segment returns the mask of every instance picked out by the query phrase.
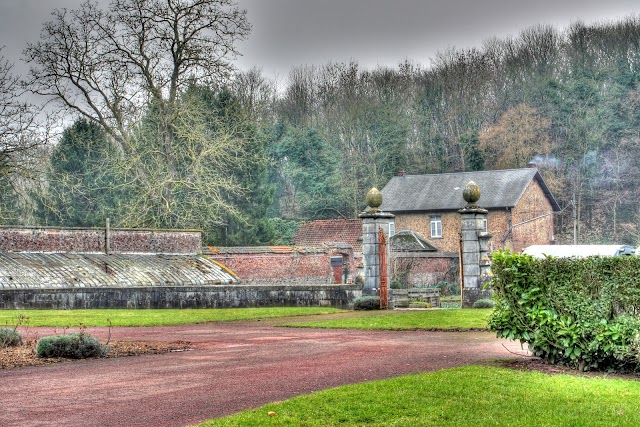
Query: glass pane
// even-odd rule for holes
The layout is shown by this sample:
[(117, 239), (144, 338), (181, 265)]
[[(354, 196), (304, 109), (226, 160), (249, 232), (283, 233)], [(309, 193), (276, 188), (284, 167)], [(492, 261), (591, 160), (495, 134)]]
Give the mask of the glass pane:
[(439, 238), (442, 237), (442, 226), (441, 217), (439, 216), (432, 216), (430, 221), (431, 231), (431, 237)]

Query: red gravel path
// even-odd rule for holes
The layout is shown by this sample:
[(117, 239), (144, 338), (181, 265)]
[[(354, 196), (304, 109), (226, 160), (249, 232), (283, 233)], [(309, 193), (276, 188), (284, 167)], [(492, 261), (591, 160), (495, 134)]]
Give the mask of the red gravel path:
[[(521, 353), (519, 344), (496, 339), (491, 332), (367, 332), (363, 331), (278, 328), (267, 322), (245, 322), (146, 328), (113, 328), (111, 337), (120, 340), (171, 341), (190, 341), (196, 349), (187, 352), (83, 361), (0, 371), (0, 426), (185, 426), (298, 395), (341, 385), (470, 364), (480, 360), (516, 357), (502, 346)], [(52, 335), (51, 328), (31, 328), (29, 334)], [(99, 337), (107, 336), (104, 328), (90, 328), (88, 332)]]

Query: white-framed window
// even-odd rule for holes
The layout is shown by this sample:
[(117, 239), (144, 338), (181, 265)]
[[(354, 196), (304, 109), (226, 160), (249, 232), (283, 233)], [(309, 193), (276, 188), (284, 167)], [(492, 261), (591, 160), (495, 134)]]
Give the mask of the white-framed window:
[(482, 226), (482, 230), (483, 232), (487, 232), (488, 230), (488, 222), (486, 218), (484, 218), (483, 221)]
[(431, 238), (442, 238), (442, 223), (441, 216), (439, 215), (432, 215), (430, 216)]
[(389, 224), (389, 238), (394, 236), (395, 234), (395, 225), (394, 221), (391, 221)]

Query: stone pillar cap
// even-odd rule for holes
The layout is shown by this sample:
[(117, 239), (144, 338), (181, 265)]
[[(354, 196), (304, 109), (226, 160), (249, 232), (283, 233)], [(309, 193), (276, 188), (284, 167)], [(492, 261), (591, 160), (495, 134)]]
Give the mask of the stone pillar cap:
[(474, 181), (469, 181), (465, 187), (463, 191), (463, 197), (466, 203), (465, 207), (457, 211), (460, 213), (488, 213), (488, 211), (478, 206), (476, 202), (479, 200), (481, 195), (479, 187)]
[(372, 187), (368, 192), (365, 200), (368, 206), (367, 212), (376, 212), (380, 211), (379, 207), (381, 206), (383, 199), (382, 194), (376, 187)]

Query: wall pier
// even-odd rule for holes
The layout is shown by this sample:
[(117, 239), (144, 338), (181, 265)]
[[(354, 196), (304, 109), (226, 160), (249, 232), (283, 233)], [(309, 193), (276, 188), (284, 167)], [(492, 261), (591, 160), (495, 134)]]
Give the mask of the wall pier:
[[(364, 278), (363, 295), (379, 295), (380, 283), (380, 275), (381, 269), (379, 263), (380, 261), (378, 232), (381, 228), (388, 240), (394, 223), (395, 215), (383, 212), (378, 209), (382, 202), (382, 195), (377, 189), (372, 188), (367, 195), (367, 203), (370, 208), (359, 215), (363, 222), (363, 240), (362, 244), (364, 273)], [(387, 263), (390, 258), (390, 246), (388, 243), (386, 247), (387, 253)], [(389, 284), (389, 269), (387, 264), (386, 273), (387, 272), (386, 283)]]
[(488, 211), (480, 207), (476, 203), (480, 197), (480, 190), (475, 182), (470, 181), (462, 192), (467, 205), (459, 211), (461, 218), (461, 253), (462, 275), (462, 307), (470, 307), (479, 299), (490, 298), (491, 293), (483, 288), (488, 279), (490, 264), (488, 249), (488, 242), (492, 235), (484, 230), (487, 219)]

